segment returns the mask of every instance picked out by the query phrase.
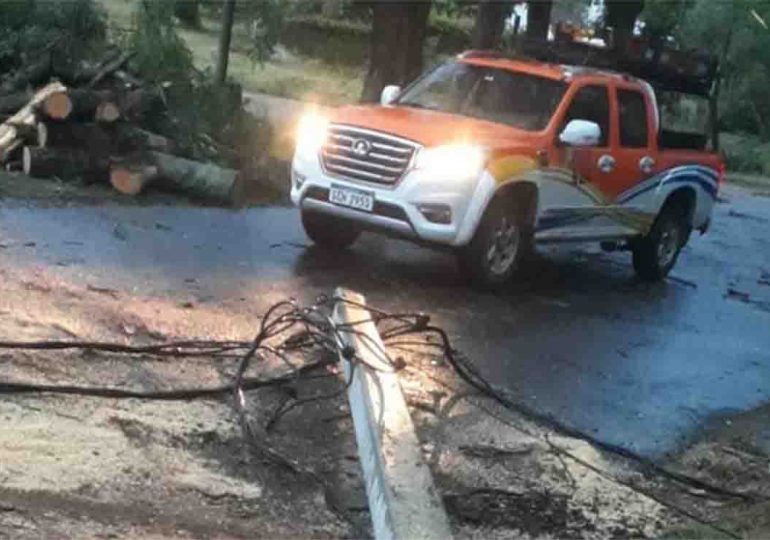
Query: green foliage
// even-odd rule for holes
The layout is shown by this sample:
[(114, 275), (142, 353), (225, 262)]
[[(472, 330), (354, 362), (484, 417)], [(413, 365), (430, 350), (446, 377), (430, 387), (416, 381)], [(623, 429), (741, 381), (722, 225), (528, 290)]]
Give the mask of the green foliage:
[(175, 25), (174, 3), (165, 1), (143, 0), (138, 5), (133, 20), (133, 27), (125, 45), (133, 53), (132, 66), (147, 81), (189, 81), (194, 70), (191, 52), (176, 32)]
[(17, 0), (0, 2), (0, 68), (5, 71), (14, 69), (45, 50), (51, 50), (60, 58), (70, 63), (84, 57), (103, 44), (106, 37), (106, 16), (102, 9), (91, 0)]
[(683, 45), (709, 51), (720, 59), (722, 78), (719, 97), (720, 125), (724, 130), (749, 132), (765, 141), (770, 140), (770, 86), (770, 32), (755, 19), (752, 10), (765, 20), (770, 20), (770, 3), (754, 0), (728, 0), (717, 2), (697, 0), (685, 15), (677, 35)]

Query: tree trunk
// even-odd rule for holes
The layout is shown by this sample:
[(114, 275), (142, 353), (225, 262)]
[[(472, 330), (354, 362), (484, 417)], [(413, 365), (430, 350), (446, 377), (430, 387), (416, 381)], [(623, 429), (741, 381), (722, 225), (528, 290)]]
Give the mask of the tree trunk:
[(498, 0), (482, 0), (479, 4), (475, 20), (472, 36), (472, 47), (475, 49), (494, 49), (499, 47), (505, 26), (505, 21), (510, 14), (512, 7), (512, 3)]
[(361, 100), (365, 102), (377, 102), (384, 86), (388, 84), (404, 85), (419, 75), (423, 68), (422, 50), (431, 3), (430, 0), (413, 2), (391, 2), (381, 1), (372, 4), (373, 14), (372, 30), (370, 40), (369, 65)]
[(201, 163), (157, 152), (148, 152), (148, 165), (155, 165), (158, 169), (158, 182), (160, 186), (195, 198), (217, 202), (232, 204), (238, 180), (238, 172), (234, 170), (221, 168), (215, 165), (207, 163)]
[(89, 181), (95, 181), (106, 178), (108, 162), (104, 157), (97, 156), (81, 150), (44, 148), (26, 146), (23, 150), (23, 170), (26, 175), (37, 178), (50, 178), (55, 176), (64, 179), (80, 178)]
[(49, 84), (37, 91), (29, 102), (0, 126), (0, 156), (10, 151), (16, 141), (20, 138), (19, 133), (19, 126), (26, 125), (33, 126), (36, 122), (36, 116), (35, 112), (49, 95), (67, 90), (60, 82), (54, 82)]
[(113, 164), (110, 170), (110, 182), (114, 189), (126, 195), (137, 195), (152, 181), (158, 177), (159, 171), (157, 166), (151, 165), (139, 165)]
[(527, 18), (526, 37), (532, 39), (544, 40), (548, 39), (552, 6), (552, 0), (530, 0), (527, 5)]
[(605, 26), (612, 28), (612, 47), (622, 54), (627, 50), (631, 39), (636, 21), (644, 6), (644, 0), (605, 0), (606, 11)]
[(180, 21), (184, 25), (190, 28), (199, 29), (201, 25), (199, 5), (199, 0), (175, 0), (174, 9), (174, 14)]
[(161, 135), (136, 127), (126, 124), (122, 124), (117, 126), (114, 139), (114, 143), (121, 152), (131, 152), (149, 150), (165, 153), (169, 153), (174, 151), (174, 142), (170, 139)]
[(72, 111), (68, 119), (82, 121), (92, 121), (96, 119), (98, 109), (103, 108), (105, 104), (112, 104), (106, 107), (114, 114), (116, 109), (119, 118), (120, 112), (116, 102), (116, 98), (113, 92), (105, 90), (93, 90), (81, 88), (79, 89), (72, 89), (68, 92), (68, 96), (72, 104)]
[(37, 143), (40, 148), (67, 148), (86, 149), (91, 153), (107, 156), (111, 153), (113, 146), (113, 137), (110, 131), (97, 124), (42, 122), (37, 125)]
[(234, 14), (235, 6), (235, 0), (224, 0), (224, 4), (222, 10), (222, 14), (217, 65), (216, 63), (215, 81), (221, 84), (225, 82), (227, 75), (231, 38)]

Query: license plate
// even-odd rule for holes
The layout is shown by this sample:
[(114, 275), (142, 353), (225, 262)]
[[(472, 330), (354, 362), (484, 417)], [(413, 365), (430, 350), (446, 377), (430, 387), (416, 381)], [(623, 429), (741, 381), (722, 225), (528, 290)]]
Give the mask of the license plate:
[(329, 200), (331, 203), (369, 212), (373, 210), (375, 200), (374, 195), (370, 192), (336, 185), (332, 185), (329, 194)]

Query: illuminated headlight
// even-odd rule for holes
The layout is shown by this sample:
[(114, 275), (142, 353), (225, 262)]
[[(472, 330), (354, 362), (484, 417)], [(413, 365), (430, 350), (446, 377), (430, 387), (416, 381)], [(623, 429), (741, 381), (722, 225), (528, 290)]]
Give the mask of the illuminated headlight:
[(415, 168), (427, 170), (439, 177), (449, 179), (453, 178), (462, 179), (475, 176), (481, 171), (486, 162), (487, 152), (483, 147), (467, 144), (452, 144), (421, 150), (415, 159)]
[(315, 113), (308, 113), (302, 117), (298, 125), (296, 136), (296, 152), (301, 155), (308, 156), (317, 154), (326, 141), (329, 121), (324, 117)]

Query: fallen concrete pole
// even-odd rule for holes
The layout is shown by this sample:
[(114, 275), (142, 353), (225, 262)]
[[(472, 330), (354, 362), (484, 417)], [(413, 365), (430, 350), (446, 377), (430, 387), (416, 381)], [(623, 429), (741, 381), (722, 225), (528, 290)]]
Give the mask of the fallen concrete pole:
[[(354, 423), (359, 459), (363, 470), (374, 533), (376, 540), (395, 539), (451, 539), (451, 532), (443, 505), (436, 491), (430, 470), (424, 460), (409, 412), (396, 375), (382, 354), (384, 345), (369, 312), (365, 308), (338, 301), (334, 313), (335, 323), (343, 325), (358, 323), (351, 327), (355, 332), (341, 332), (345, 345), (353, 348), (359, 361), (353, 365), (345, 358), (340, 358), (344, 366), (346, 380), (352, 380), (348, 390), (349, 403)], [(363, 306), (365, 302), (364, 296), (342, 289), (336, 289), (335, 299), (348, 300)]]

